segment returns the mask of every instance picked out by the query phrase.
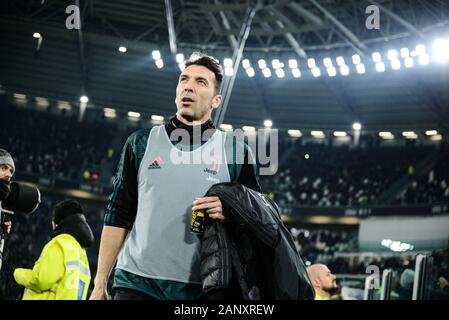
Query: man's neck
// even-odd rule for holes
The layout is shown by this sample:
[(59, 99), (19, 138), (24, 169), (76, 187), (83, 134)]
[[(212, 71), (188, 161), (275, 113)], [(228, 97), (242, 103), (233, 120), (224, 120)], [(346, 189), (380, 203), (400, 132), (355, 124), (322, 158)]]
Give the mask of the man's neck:
[(316, 294), (320, 296), (322, 298), (326, 299), (330, 298), (330, 294), (329, 293), (322, 290), (318, 288), (319, 289), (315, 288)]
[(181, 122), (186, 125), (191, 126), (197, 125), (201, 125), (209, 121), (210, 119), (210, 117), (204, 117), (203, 119), (190, 121), (187, 119), (186, 119), (178, 114), (176, 114), (176, 118)]

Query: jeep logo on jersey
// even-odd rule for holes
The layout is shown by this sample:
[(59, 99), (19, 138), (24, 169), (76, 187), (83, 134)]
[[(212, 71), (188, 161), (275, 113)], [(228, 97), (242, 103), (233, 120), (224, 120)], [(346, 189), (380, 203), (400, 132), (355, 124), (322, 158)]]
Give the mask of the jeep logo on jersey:
[(217, 158), (215, 157), (212, 158), (213, 163), (213, 167), (212, 168), (208, 168), (204, 169), (204, 172), (216, 175), (220, 170), (220, 164)]
[(159, 156), (157, 156), (150, 164), (148, 167), (148, 169), (161, 169), (161, 165), (165, 164), (164, 163), (161, 157)]

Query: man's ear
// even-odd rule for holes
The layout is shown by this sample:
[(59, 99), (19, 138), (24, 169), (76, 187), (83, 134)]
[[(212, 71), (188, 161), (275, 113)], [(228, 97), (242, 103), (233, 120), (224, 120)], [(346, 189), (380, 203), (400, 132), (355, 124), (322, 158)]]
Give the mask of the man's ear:
[(222, 96), (221, 95), (217, 95), (213, 98), (212, 103), (212, 108), (214, 109), (218, 108), (218, 107), (220, 104), (222, 100)]
[(312, 282), (313, 286), (316, 287), (320, 288), (321, 286), (321, 281), (319, 279), (315, 278)]

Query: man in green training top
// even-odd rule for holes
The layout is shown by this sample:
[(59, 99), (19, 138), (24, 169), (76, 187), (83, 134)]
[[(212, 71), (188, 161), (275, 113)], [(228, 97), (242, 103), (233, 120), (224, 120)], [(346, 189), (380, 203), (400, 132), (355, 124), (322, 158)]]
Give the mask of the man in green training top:
[[(212, 111), (220, 105), (222, 98), (219, 91), (223, 76), (221, 68), (216, 59), (200, 53), (193, 53), (179, 77), (176, 92), (177, 113), (167, 124), (137, 131), (130, 135), (123, 149), (114, 183), (114, 189), (110, 197), (105, 216), (99, 254), (95, 286), (89, 299), (108, 299), (107, 285), (113, 266), (117, 260), (114, 278), (114, 299), (171, 299), (200, 299), (202, 295), (200, 272), (200, 237), (190, 231), (191, 211), (202, 209), (209, 218), (222, 221), (226, 219), (220, 199), (216, 197), (203, 197), (207, 190), (215, 183), (236, 181), (260, 192), (256, 176), (256, 168), (254, 159), (249, 148), (215, 127), (211, 120)], [(187, 158), (202, 159), (188, 163), (179, 160)], [(200, 133), (201, 138), (195, 137), (195, 132)]]

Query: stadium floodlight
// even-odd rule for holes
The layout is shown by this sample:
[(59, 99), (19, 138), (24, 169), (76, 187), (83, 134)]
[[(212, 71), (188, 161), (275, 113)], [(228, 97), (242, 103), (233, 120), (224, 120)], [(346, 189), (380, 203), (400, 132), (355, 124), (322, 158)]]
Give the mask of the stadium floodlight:
[(384, 72), (385, 70), (385, 64), (382, 62), (377, 62), (376, 65), (376, 71), (379, 72)]
[(162, 59), (159, 59), (155, 61), (155, 63), (158, 69), (160, 69), (164, 67), (164, 64)]
[(281, 64), (279, 60), (280, 59), (273, 59), (272, 62), (272, 67), (275, 69), (281, 68)]
[(331, 58), (327, 58), (329, 57), (323, 59), (323, 63), (326, 68), (328, 68), (332, 66), (332, 62)]
[(250, 67), (251, 68), (246, 69), (246, 72), (248, 76), (249, 77), (251, 78), (255, 76), (255, 71), (254, 69)]
[(441, 141), (442, 139), (442, 135), (438, 134), (436, 135), (434, 135), (430, 137), (430, 140), (435, 141)]
[(398, 58), (398, 54), (397, 50), (392, 49), (390, 50), (389, 50), (387, 55), (389, 60), (397, 60)]
[(250, 66), (250, 61), (248, 59), (244, 59), (243, 61), (242, 59), (242, 65), (244, 69), (248, 69), (252, 66)]
[(229, 124), (221, 124), (220, 127), (223, 131), (231, 131), (233, 130), (233, 126)]
[(118, 48), (118, 52), (119, 51), (123, 53), (126, 53), (127, 52), (127, 48), (123, 46), (121, 46)]
[(310, 133), (312, 137), (321, 139), (326, 137), (325, 136), (325, 135), (323, 131), (311, 131)]
[(415, 50), (418, 55), (422, 55), (426, 54), (426, 47), (422, 44), (418, 44), (415, 48)]
[(42, 37), (40, 33), (36, 32), (34, 34), (33, 32), (33, 37), (39, 39), (37, 38), (41, 38)]
[(429, 130), (425, 131), (425, 134), (428, 136), (433, 136), (438, 134), (438, 131), (436, 130)]
[(111, 108), (104, 108), (104, 116), (107, 118), (115, 118), (117, 117), (116, 110)]
[(230, 58), (225, 58), (223, 61), (225, 69), (226, 67), (228, 68), (232, 68), (232, 59)]
[(402, 58), (408, 58), (410, 55), (409, 49), (407, 48), (401, 48), (400, 53)]
[(328, 74), (331, 78), (332, 77), (336, 76), (337, 72), (336, 73), (336, 68), (332, 66), (328, 68), (327, 69)]
[(375, 52), (372, 54), (372, 58), (373, 62), (381, 62), (381, 54), (379, 52)]
[(244, 132), (250, 133), (254, 133), (256, 132), (256, 128), (252, 126), (243, 126), (242, 128)]
[(298, 68), (298, 64), (296, 59), (289, 59), (288, 62), (288, 64), (291, 69), (295, 69)]
[(308, 67), (312, 69), (316, 67), (316, 62), (314, 58), (310, 58), (307, 60), (308, 66)]
[(356, 54), (352, 56), (352, 60), (354, 65), (357, 65), (361, 63), (361, 59), (360, 55)]
[(262, 71), (263, 74), (265, 78), (271, 77), (271, 70), (268, 68), (264, 68)]
[(296, 137), (297, 138), (302, 136), (302, 134), (300, 130), (293, 129), (289, 129), (288, 131), (288, 135), (292, 137)]
[(159, 115), (152, 115), (151, 118), (151, 120), (160, 122), (164, 121), (164, 117)]
[(408, 57), (404, 59), (404, 64), (406, 68), (412, 68), (414, 66), (414, 62), (413, 58), (409, 57)]
[(129, 111), (128, 114), (127, 112), (129, 118), (140, 118), (141, 114), (138, 112)]
[(232, 67), (225, 67), (224, 70), (225, 75), (228, 76), (232, 76), (234, 73), (234, 71)]
[(334, 131), (333, 134), (335, 137), (346, 137), (347, 135), (348, 134), (344, 131)]
[(260, 69), (266, 69), (267, 67), (266, 61), (264, 59), (260, 59), (259, 61), (258, 59), (258, 65)]
[(345, 76), (349, 75), (350, 71), (349, 72), (349, 67), (346, 65), (344, 65), (340, 67), (340, 73), (344, 76)]
[(177, 53), (176, 56), (176, 62), (179, 64), (183, 62), (184, 62), (184, 57), (183, 53)]
[(386, 139), (389, 140), (394, 139), (394, 135), (390, 132), (386, 131), (382, 132), (377, 133), (379, 134), (379, 135), (382, 139)]
[(278, 78), (283, 78), (285, 77), (285, 73), (283, 69), (276, 69), (275, 72)]
[(429, 63), (429, 56), (427, 54), (424, 54), (420, 55), (418, 60), (419, 62), (419, 64), (424, 65), (428, 65)]
[(432, 45), (434, 53), (434, 58), (437, 63), (446, 63), (449, 59), (449, 42), (445, 39), (436, 39), (433, 43)]
[(317, 67), (315, 67), (311, 69), (311, 71), (314, 77), (319, 77), (321, 74), (320, 69)]
[(345, 64), (344, 58), (341, 56), (340, 56), (336, 58), (337, 65), (340, 66), (344, 66)]
[(161, 58), (161, 54), (159, 50), (156, 50), (152, 51), (152, 58), (155, 60), (160, 60)]
[(87, 103), (89, 100), (87, 96), (84, 95), (80, 97), (80, 102), (85, 103)]
[(356, 66), (356, 70), (358, 74), (364, 74), (366, 70), (365, 71), (365, 67), (364, 64), (359, 64), (357, 65)]
[(268, 119), (264, 121), (264, 126), (269, 128), (272, 127), (273, 123), (272, 120), (271, 120)]
[(405, 131), (403, 132), (402, 133), (402, 134), (405, 138), (410, 139), (416, 139), (418, 138), (417, 134), (413, 131)]
[(178, 63), (179, 68), (182, 72), (185, 68), (185, 64), (183, 61), (182, 63)]
[(392, 60), (391, 62), (391, 66), (393, 70), (399, 70), (401, 68), (401, 64), (399, 60)]
[(292, 68), (292, 74), (294, 78), (298, 78), (301, 77), (301, 73), (299, 69), (298, 68), (294, 68), (293, 70)]
[(353, 130), (357, 131), (361, 130), (362, 126), (359, 122), (354, 122), (352, 126)]

